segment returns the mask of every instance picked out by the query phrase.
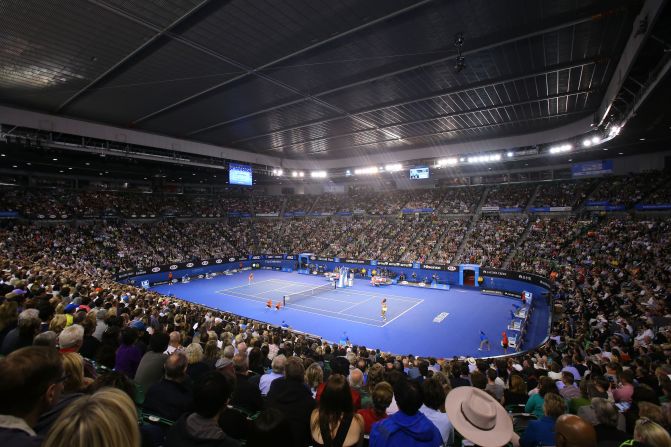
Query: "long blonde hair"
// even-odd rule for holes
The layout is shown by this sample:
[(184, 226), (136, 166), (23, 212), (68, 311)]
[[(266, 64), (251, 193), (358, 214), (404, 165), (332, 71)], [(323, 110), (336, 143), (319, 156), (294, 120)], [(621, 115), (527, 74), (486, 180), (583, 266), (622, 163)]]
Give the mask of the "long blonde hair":
[(644, 443), (653, 447), (671, 447), (671, 437), (667, 431), (662, 426), (647, 418), (641, 418), (636, 421), (634, 432), (634, 440)]
[(104, 388), (90, 396), (83, 396), (71, 403), (61, 414), (47, 434), (43, 447), (140, 447), (141, 440), (136, 411), (134, 404), (127, 394), (115, 388)]

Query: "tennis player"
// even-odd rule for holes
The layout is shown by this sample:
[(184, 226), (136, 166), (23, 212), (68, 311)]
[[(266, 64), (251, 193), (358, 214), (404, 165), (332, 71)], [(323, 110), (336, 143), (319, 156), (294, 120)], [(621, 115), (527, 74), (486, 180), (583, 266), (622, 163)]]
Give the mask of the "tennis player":
[(478, 349), (480, 351), (482, 351), (484, 346), (486, 346), (488, 351), (492, 350), (491, 349), (489, 339), (487, 335), (481, 330), (480, 333), (480, 345)]
[(277, 301), (276, 305), (275, 306), (275, 310), (278, 311), (279, 311), (282, 305), (282, 302), (281, 301)]
[(251, 285), (253, 281), (254, 277), (253, 272), (250, 272), (249, 276), (248, 277), (248, 285)]
[(387, 305), (387, 300), (388, 299), (384, 298), (381, 303), (381, 314), (383, 321), (386, 321), (387, 319), (386, 317), (388, 308)]
[(272, 301), (270, 298), (266, 303), (267, 310), (268, 309), (272, 309)]

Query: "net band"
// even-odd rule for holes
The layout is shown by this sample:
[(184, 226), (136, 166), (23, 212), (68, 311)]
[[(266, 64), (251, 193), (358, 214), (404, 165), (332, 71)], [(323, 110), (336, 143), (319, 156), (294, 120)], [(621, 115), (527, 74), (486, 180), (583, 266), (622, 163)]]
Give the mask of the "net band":
[(334, 290), (334, 285), (330, 283), (325, 285), (324, 285), (313, 288), (303, 291), (290, 294), (284, 295), (283, 300), (283, 305), (285, 306), (293, 304), (303, 299), (307, 298), (330, 291)]

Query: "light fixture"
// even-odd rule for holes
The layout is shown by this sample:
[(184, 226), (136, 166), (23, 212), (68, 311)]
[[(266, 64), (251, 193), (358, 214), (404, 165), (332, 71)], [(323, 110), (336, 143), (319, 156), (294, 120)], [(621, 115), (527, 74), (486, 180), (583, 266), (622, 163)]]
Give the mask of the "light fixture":
[(54, 161), (58, 161), (58, 159), (56, 158), (51, 159)]
[(458, 159), (454, 157), (450, 157), (452, 158), (439, 159), (436, 163), (436, 167), (450, 166), (454, 166), (458, 163)]
[(354, 175), (368, 175), (377, 174), (378, 172), (378, 167), (376, 166), (370, 166), (372, 167), (358, 168), (354, 170)]
[(511, 151), (510, 151), (506, 153), (507, 157), (513, 157), (514, 155), (515, 154)]
[(298, 176), (302, 178), (303, 176), (304, 178), (304, 172), (302, 171), (301, 170), (298, 174)]
[(570, 144), (563, 144), (565, 145), (555, 146), (550, 148), (549, 151), (550, 154), (554, 154), (568, 152), (572, 150), (573, 146)]
[(291, 175), (292, 175), (293, 178), (298, 177), (298, 173), (297, 171), (293, 171)]
[[(647, 139), (644, 137), (638, 139), (641, 141), (645, 141)], [(4, 154), (3, 155), (4, 157)]]
[(272, 174), (275, 176), (282, 176), (283, 174), (283, 170), (281, 168), (277, 168), (272, 170)]
[(595, 136), (591, 138), (592, 145), (593, 143), (594, 145), (599, 144), (601, 140), (600, 139), (598, 136)]
[(327, 172), (325, 171), (312, 171), (309, 175), (313, 178), (326, 178), (327, 176)]
[(583, 147), (590, 147), (592, 144), (591, 140), (587, 139), (584, 139), (582, 143)]
[(346, 176), (350, 176), (352, 175), (350, 170), (346, 170), (345, 174)]
[(388, 172), (397, 172), (402, 170), (403, 168), (402, 164), (398, 163), (393, 163), (395, 164), (388, 164), (385, 166), (385, 170)]

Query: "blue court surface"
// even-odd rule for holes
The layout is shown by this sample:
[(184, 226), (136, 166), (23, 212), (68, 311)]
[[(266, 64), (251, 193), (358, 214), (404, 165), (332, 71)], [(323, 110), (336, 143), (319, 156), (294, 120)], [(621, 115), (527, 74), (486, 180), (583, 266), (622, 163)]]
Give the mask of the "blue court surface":
[[(336, 343), (346, 335), (352, 343), (399, 354), (440, 357), (463, 356), (484, 357), (502, 355), (503, 350), (500, 345), (501, 334), (509, 322), (512, 303), (520, 301), (508, 297), (485, 295), (476, 290), (456, 288), (443, 290), (395, 285), (375, 288), (363, 279), (357, 279), (351, 288), (322, 290), (316, 295), (289, 299), (286, 306), (278, 311), (268, 309), (265, 304), (268, 300), (281, 301), (283, 296), (307, 291), (315, 287), (329, 284), (325, 277), (264, 270), (254, 271), (254, 282), (248, 285), (248, 271), (209, 279), (195, 280), (189, 283), (157, 286), (151, 289), (160, 293), (172, 295), (191, 302), (277, 325), (285, 321), (291, 328), (319, 336)], [(548, 321), (546, 305), (533, 315), (529, 331), (530, 342), (525, 348), (539, 343), (546, 337)], [(479, 330), (484, 330), (491, 340), (491, 351), (479, 351)], [(381, 301), (384, 297), (388, 301), (387, 321), (381, 318)]]

